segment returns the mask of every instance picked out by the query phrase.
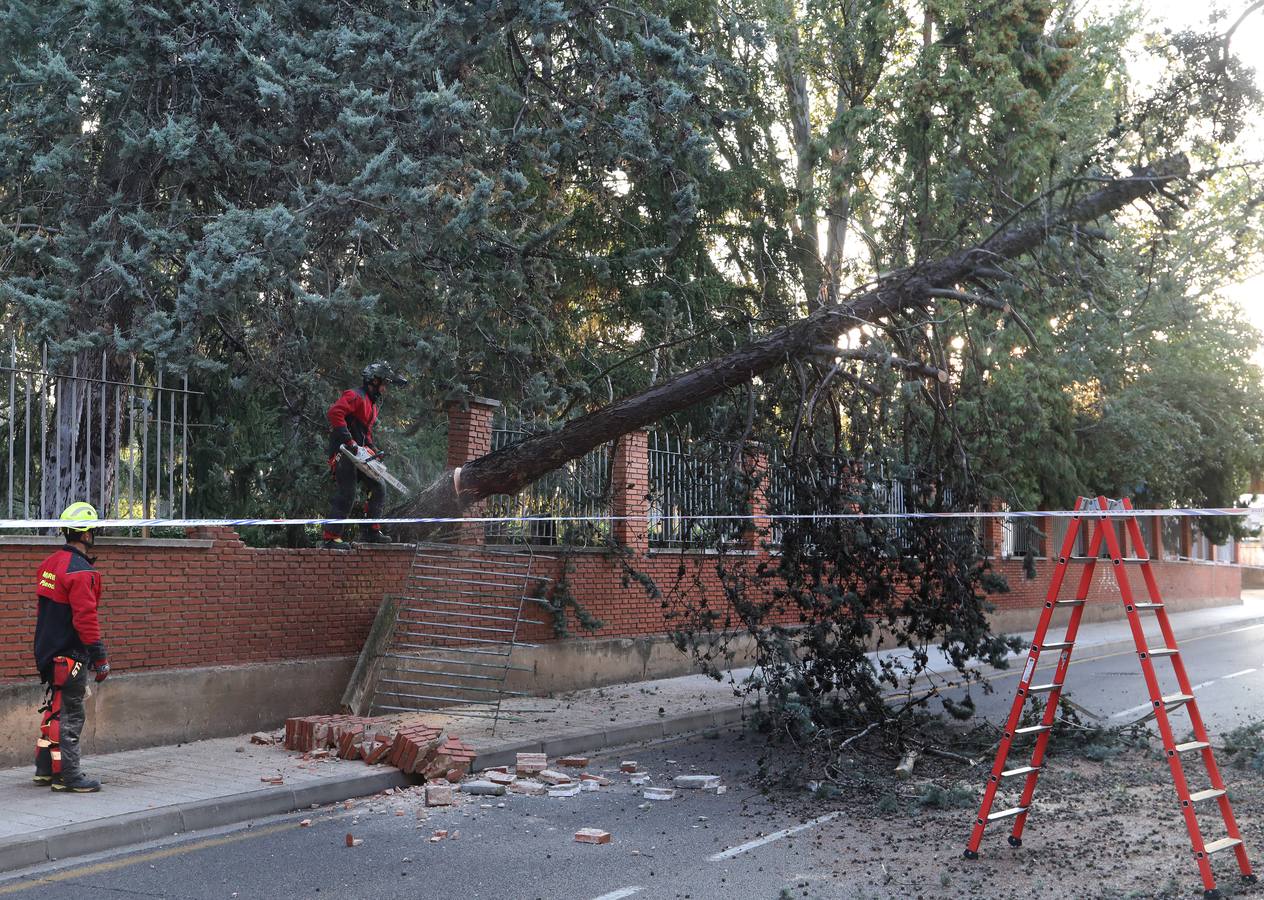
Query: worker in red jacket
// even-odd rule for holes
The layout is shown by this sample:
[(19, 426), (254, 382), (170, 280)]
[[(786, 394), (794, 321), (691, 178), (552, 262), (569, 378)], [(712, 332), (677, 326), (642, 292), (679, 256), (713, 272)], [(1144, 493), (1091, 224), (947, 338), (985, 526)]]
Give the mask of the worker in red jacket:
[[(379, 518), (384, 502), (385, 491), (382, 483), (361, 473), (352, 461), (339, 451), (344, 445), (354, 453), (359, 445), (376, 452), (372, 429), (377, 420), (379, 404), (387, 392), (388, 385), (407, 385), (407, 380), (396, 373), (386, 361), (377, 361), (366, 366), (362, 373), (362, 388), (346, 390), (329, 409), (327, 417), (330, 427), (328, 457), (335, 484), (329, 518), (334, 519), (348, 518), (355, 496), (357, 480), (365, 484), (368, 492), (363, 514), (368, 518)], [(348, 550), (351, 546), (343, 540), (344, 526), (327, 524), (324, 529), (322, 546), (327, 549)], [(390, 543), (393, 539), (383, 532), (378, 522), (362, 528), (362, 539), (371, 543)]]
[(37, 619), (34, 642), (34, 654), (41, 681), (49, 685), (36, 751), (35, 784), (48, 785), (57, 792), (84, 793), (100, 791), (100, 783), (85, 776), (81, 770), (80, 738), (85, 722), (85, 700), (89, 668), (95, 673), (95, 680), (102, 683), (111, 672), (98, 618), (102, 582), (89, 553), (94, 545), (93, 524), (100, 520), (94, 507), (84, 501), (68, 506), (61, 515), (66, 545), (45, 559), (37, 572)]

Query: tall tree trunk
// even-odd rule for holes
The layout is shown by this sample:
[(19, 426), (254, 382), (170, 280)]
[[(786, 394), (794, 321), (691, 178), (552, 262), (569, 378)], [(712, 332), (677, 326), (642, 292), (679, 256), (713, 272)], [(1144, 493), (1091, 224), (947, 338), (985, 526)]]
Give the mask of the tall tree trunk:
[(113, 517), (116, 511), (110, 505), (118, 475), (120, 439), (114, 416), (116, 387), (102, 381), (120, 381), (125, 374), (117, 363), (99, 351), (81, 350), (59, 366), (60, 375), (54, 379), (46, 442), (42, 516), (55, 519), (71, 502), (86, 501), (92, 503), (103, 517)]
[(779, 68), (788, 104), (789, 132), (796, 156), (796, 216), (792, 226), (797, 258), (809, 310), (818, 309), (823, 275), (817, 226), (817, 206), (814, 177), (816, 164), (811, 121), (811, 105), (806, 72), (801, 59), (800, 25), (795, 3), (783, 2), (779, 10), (783, 18), (775, 38)]
[(455, 516), (466, 506), (494, 494), (512, 494), (571, 459), (578, 458), (594, 448), (739, 385), (782, 362), (812, 354), (816, 348), (834, 343), (840, 334), (862, 322), (875, 322), (902, 309), (927, 306), (935, 289), (951, 289), (965, 279), (983, 277), (1000, 260), (1016, 258), (1042, 244), (1052, 232), (1069, 225), (1091, 221), (1157, 191), (1165, 183), (1188, 174), (1189, 163), (1182, 154), (1136, 172), (1132, 177), (1112, 181), (1068, 207), (1062, 215), (1008, 228), (980, 244), (930, 263), (897, 271), (880, 279), (875, 286), (837, 306), (822, 308), (751, 343), (656, 386), (574, 420), (553, 433), (539, 435), (474, 460), (459, 471), (459, 493), (453, 477), (442, 478), (399, 511), (419, 516)]

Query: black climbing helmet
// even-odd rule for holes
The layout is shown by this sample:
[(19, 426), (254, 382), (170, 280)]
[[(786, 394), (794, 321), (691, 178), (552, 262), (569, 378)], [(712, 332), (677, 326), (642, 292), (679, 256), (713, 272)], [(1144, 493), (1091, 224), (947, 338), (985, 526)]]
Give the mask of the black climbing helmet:
[(404, 386), (408, 384), (407, 379), (395, 372), (391, 365), (385, 361), (376, 361), (366, 366), (362, 372), (363, 383), (367, 385), (376, 380), (381, 380), (392, 385)]

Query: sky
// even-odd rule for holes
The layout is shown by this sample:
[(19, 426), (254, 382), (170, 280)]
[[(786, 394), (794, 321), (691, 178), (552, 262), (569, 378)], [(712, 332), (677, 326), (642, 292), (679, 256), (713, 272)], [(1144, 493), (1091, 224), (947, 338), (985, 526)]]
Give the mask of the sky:
[[(1218, 3), (1203, 3), (1186, 0), (1145, 0), (1137, 4), (1153, 22), (1176, 30), (1187, 27), (1197, 27), (1205, 31), (1211, 13), (1217, 8), (1226, 14), (1212, 27), (1223, 32), (1253, 4), (1252, 0), (1222, 0)], [(1264, 259), (1259, 259), (1252, 267), (1258, 274), (1239, 284), (1225, 285), (1222, 292), (1226, 298), (1238, 304), (1246, 318), (1264, 332)], [(1249, 62), (1252, 56), (1252, 48), (1264, 47), (1264, 7), (1251, 13), (1233, 34), (1231, 47), (1242, 59)], [(1090, 0), (1086, 9), (1106, 11), (1118, 9), (1126, 4), (1120, 0)], [(1264, 56), (1255, 51), (1257, 81), (1264, 89)], [(1253, 142), (1261, 149), (1258, 158), (1264, 159), (1264, 127), (1257, 126)], [(1264, 361), (1264, 347), (1258, 357)]]

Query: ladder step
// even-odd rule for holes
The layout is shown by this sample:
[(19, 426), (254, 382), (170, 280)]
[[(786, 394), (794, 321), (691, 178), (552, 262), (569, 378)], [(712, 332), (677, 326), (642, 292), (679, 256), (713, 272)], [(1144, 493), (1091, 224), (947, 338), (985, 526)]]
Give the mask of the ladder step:
[(1209, 742), (1199, 741), (1193, 741), (1175, 745), (1174, 750), (1179, 753), (1198, 751), (1209, 748), (1211, 746)]
[(1141, 610), (1145, 610), (1160, 609), (1164, 608), (1164, 604), (1158, 603), (1144, 602), (1142, 603), (1133, 603), (1134, 609)]
[(1032, 694), (1041, 693), (1046, 693), (1062, 687), (1062, 685), (1054, 683), (1046, 683), (1048, 684), (1029, 685), (1028, 692)]
[(1075, 645), (1073, 641), (1063, 641), (1059, 642), (1052, 642), (1044, 644), (1039, 647), (1040, 651), (1053, 650), (1058, 650), (1071, 648)]
[(1015, 736), (1023, 736), (1031, 734), (1036, 734), (1051, 731), (1053, 726), (1044, 724), (1040, 724), (1016, 729), (1014, 733)]
[(1010, 808), (989, 814), (987, 818), (989, 822), (1018, 815), (1027, 811), (1028, 808), (1019, 806)]
[(1086, 600), (1082, 599), (1065, 599), (1063, 600), (1059, 600), (1055, 602), (1055, 606), (1067, 606), (1072, 607), (1083, 606)]
[(1165, 709), (1176, 709), (1194, 700), (1193, 695), (1175, 694), (1161, 697)]
[(1042, 771), (1043, 766), (1035, 766), (1028, 765), (1003, 771), (1000, 777), (1004, 778), (1020, 776)]
[[(1107, 555), (1098, 557), (1086, 556), (1073, 556), (1069, 557), (1069, 561), (1086, 562), (1096, 560), (1100, 562), (1110, 561), (1111, 557)], [(1147, 563), (1153, 561), (1146, 557), (1121, 557), (1121, 562), (1126, 563)]]
[(1179, 651), (1175, 648), (1162, 648), (1148, 651), (1149, 656), (1153, 658), (1170, 657), (1176, 655)]
[(1224, 789), (1208, 789), (1191, 794), (1190, 797), (1191, 802), (1199, 802), (1205, 800), (1217, 798), (1223, 796), (1228, 792)]
[(1223, 850), (1235, 847), (1242, 844), (1241, 840), (1237, 838), (1224, 838), (1205, 845), (1204, 850), (1206, 854), (1210, 855)]

